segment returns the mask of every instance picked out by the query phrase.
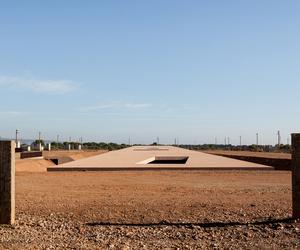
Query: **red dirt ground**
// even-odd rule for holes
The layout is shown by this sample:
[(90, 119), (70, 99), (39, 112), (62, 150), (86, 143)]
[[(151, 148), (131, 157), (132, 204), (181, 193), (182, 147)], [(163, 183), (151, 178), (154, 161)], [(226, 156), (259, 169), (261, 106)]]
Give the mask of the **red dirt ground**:
[(216, 171), (197, 171), (192, 173), (183, 171), (173, 172), (151, 172), (101, 172), (91, 173), (87, 172), (57, 173), (17, 173), (16, 179), (17, 203), (17, 210), (33, 214), (46, 215), (52, 212), (71, 213), (80, 220), (86, 221), (135, 222), (143, 223), (164, 220), (198, 222), (206, 219), (221, 220), (248, 219), (253, 220), (260, 218), (271, 216), (285, 217), (291, 214), (291, 177), (290, 172), (272, 171), (253, 172), (241, 171)]
[[(105, 249), (194, 249), (221, 248), (230, 249), (234, 248), (245, 249), (298, 249), (300, 245), (300, 221), (291, 220), (291, 171), (157, 171), (141, 172), (129, 171), (127, 172), (45, 172), (38, 173), (16, 172), (16, 225), (12, 227), (0, 226), (0, 249)], [(29, 167), (31, 161), (27, 161)]]

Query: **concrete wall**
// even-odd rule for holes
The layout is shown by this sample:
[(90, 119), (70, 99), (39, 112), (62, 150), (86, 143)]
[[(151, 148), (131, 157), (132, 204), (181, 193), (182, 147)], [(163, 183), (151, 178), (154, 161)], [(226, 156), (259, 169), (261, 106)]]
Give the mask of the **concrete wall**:
[(15, 146), (16, 146), (14, 141), (0, 141), (0, 224), (13, 224), (15, 221)]
[(235, 159), (261, 164), (274, 167), (275, 170), (280, 170), (291, 171), (291, 159), (272, 158), (264, 157), (245, 156), (235, 155), (224, 154), (220, 153), (221, 154), (214, 154), (217, 155), (222, 156), (230, 158)]
[(296, 218), (300, 218), (300, 133), (296, 134), (292, 134), (292, 190), (293, 210), (293, 217)]

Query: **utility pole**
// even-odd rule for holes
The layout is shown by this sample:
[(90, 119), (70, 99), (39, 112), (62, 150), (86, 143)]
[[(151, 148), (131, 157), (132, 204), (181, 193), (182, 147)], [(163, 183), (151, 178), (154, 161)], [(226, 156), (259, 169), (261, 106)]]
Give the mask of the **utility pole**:
[(224, 144), (226, 147), (226, 145), (227, 140), (225, 136), (224, 140)]
[(281, 141), (280, 131), (278, 130), (277, 134), (278, 138), (278, 149), (280, 147)]
[(39, 132), (38, 141), (38, 149), (39, 151), (43, 151), (41, 140), (41, 132)]
[(18, 138), (19, 130), (17, 128), (16, 133), (16, 144), (18, 142)]
[(240, 146), (242, 146), (242, 136), (239, 137), (240, 141)]
[(16, 133), (16, 146), (18, 149), (19, 145), (19, 135), (18, 137), (19, 133), (19, 131), (17, 128)]
[(176, 137), (174, 140), (174, 145), (176, 146), (177, 145), (176, 142)]
[(259, 135), (260, 134), (256, 133), (256, 145), (258, 148), (259, 140)]
[(217, 145), (217, 137), (215, 137), (215, 145)]
[(56, 139), (57, 145), (57, 149), (59, 149), (59, 136), (58, 134)]
[(16, 139), (15, 144), (16, 142), (16, 148), (20, 148), (20, 144), (22, 143), (19, 143), (19, 138), (18, 134), (19, 136), (19, 131), (20, 130), (16, 129)]

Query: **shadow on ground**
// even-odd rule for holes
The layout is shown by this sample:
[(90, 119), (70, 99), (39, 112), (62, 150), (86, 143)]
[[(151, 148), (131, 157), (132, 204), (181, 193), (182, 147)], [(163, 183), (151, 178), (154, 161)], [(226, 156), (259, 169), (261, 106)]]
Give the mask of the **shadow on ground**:
[(291, 218), (285, 218), (281, 219), (270, 219), (262, 221), (242, 222), (236, 222), (238, 221), (230, 222), (215, 222), (193, 223), (176, 223), (165, 221), (161, 221), (157, 223), (120, 223), (98, 222), (90, 222), (85, 224), (88, 226), (117, 226), (138, 227), (145, 227), (166, 226), (174, 226), (181, 227), (179, 226), (187, 227), (200, 226), (198, 227), (209, 228), (218, 227), (218, 228), (234, 226), (239, 226), (260, 225), (269, 225), (281, 223), (295, 223), (296, 221), (295, 219)]

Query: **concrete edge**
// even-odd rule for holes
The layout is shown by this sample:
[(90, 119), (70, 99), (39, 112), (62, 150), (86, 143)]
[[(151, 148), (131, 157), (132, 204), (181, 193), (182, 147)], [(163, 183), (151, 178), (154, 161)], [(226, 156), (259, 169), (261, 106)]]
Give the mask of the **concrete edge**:
[(241, 168), (237, 167), (230, 167), (226, 168), (222, 167), (195, 167), (191, 168), (181, 167), (157, 167), (159, 168), (151, 167), (98, 167), (63, 167), (65, 168), (57, 167), (50, 167), (52, 168), (47, 168), (47, 172), (64, 172), (81, 171), (85, 172), (88, 171), (92, 172), (101, 171), (196, 171), (194, 170), (201, 171), (209, 171), (213, 170), (224, 171), (231, 170), (229, 171), (236, 170), (240, 170), (244, 171), (245, 170), (250, 171), (248, 170), (255, 171), (274, 171), (274, 167), (245, 167)]

